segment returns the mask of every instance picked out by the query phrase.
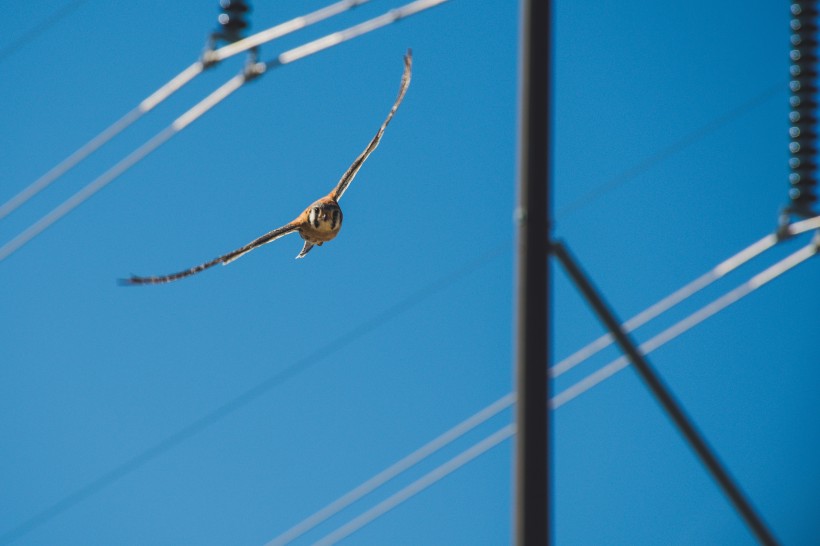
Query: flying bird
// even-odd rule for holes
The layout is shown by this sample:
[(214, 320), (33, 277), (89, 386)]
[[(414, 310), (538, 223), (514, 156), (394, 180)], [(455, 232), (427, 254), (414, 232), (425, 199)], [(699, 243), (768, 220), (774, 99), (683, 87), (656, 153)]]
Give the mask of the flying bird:
[(409, 49), (404, 58), (404, 69), (398, 95), (389, 113), (374, 137), (363, 151), (350, 166), (330, 193), (314, 202), (292, 221), (263, 235), (244, 246), (212, 260), (179, 272), (167, 275), (146, 277), (134, 276), (121, 280), (121, 284), (129, 285), (157, 284), (170, 282), (196, 274), (218, 264), (226, 265), (258, 247), (276, 240), (291, 233), (298, 233), (304, 241), (304, 246), (296, 258), (302, 258), (315, 246), (319, 246), (337, 236), (341, 228), (343, 217), (342, 211), (338, 203), (367, 158), (377, 147), (387, 126), (400, 105), (409, 86), (412, 68), (412, 54)]

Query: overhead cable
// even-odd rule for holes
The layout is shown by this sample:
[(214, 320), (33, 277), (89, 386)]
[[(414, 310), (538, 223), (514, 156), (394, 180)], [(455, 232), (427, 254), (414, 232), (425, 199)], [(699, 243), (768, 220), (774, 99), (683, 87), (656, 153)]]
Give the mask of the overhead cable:
[(342, 0), (305, 15), (294, 18), (284, 23), (275, 26), (209, 52), (206, 52), (205, 57), (206, 62), (218, 62), (230, 57), (257, 47), (285, 35), (336, 15), (368, 2), (371, 0)]
[(202, 60), (197, 61), (185, 69), (142, 101), (133, 109), (85, 144), (8, 201), (0, 206), (0, 220), (8, 215), (70, 170), (94, 152), (203, 72), (205, 68), (218, 62), (326, 19), (369, 1), (370, 0), (342, 0), (308, 14), (300, 16), (215, 50), (204, 52)]
[[(509, 424), (504, 428), (492, 434), (454, 457), (424, 476), (327, 535), (314, 544), (332, 544), (348, 536), (393, 508), (434, 484), (447, 475), (458, 469), (499, 443), (515, 434), (514, 424)], [(640, 346), (641, 352), (647, 354), (685, 332), (689, 329), (752, 292), (817, 253), (820, 242), (815, 241), (757, 275), (739, 287), (716, 300)], [(591, 374), (588, 378), (595, 376), (594, 381), (583, 380), (552, 398), (550, 406), (555, 409), (565, 404), (616, 373), (628, 365), (628, 358), (622, 357), (606, 367), (608, 373), (598, 376)], [(500, 400), (492, 404), (498, 404)]]
[(247, 77), (242, 73), (232, 78), (200, 102), (177, 119), (170, 125), (150, 139), (91, 182), (0, 248), (0, 261), (5, 259), (85, 201), (163, 144), (176, 134), (235, 91), (245, 83)]
[(621, 351), (631, 364), (633, 368), (692, 450), (747, 526), (762, 544), (769, 545), (777, 544), (771, 531), (750, 500), (698, 428), (681, 403), (629, 334), (625, 332), (619, 320), (607, 301), (566, 245), (561, 240), (555, 240), (551, 245), (553, 253), (597, 317), (612, 334)]
[(283, 53), (274, 60), (268, 63), (268, 67), (290, 63), (331, 47), (338, 45), (344, 42), (396, 22), (400, 20), (444, 3), (449, 0), (416, 0), (398, 8), (393, 9), (383, 14), (346, 29), (328, 35)]
[[(0, 544), (10, 543), (38, 528), (95, 495), (186, 441), (238, 411), (288, 381), (398, 317), (481, 268), (509, 248), (509, 242), (503, 242), (494, 246), (456, 268), (428, 283), (364, 321), (352, 326), (335, 338), (330, 340), (256, 384), (126, 460), (75, 489), (0, 535)], [(471, 420), (480, 419), (480, 415), (466, 420), (446, 434), (452, 434), (456, 428), (467, 432)]]
[(0, 63), (8, 57), (27, 44), (42, 34), (54, 25), (74, 11), (88, 0), (75, 0), (66, 4), (54, 12), (35, 26), (7, 45), (0, 49)]
[[(404, 469), (417, 464), (429, 455), (424, 449), (435, 442), (435, 451), (454, 441), (473, 427), (466, 428), (464, 423), (473, 423), (477, 426), (516, 403), (515, 393), (509, 393), (479, 411), (471, 417), (362, 484), (326, 506), (269, 542), (266, 546), (280, 546), (289, 543), (356, 501), (377, 487), (399, 475)], [(813, 242), (754, 276), (746, 282), (703, 307), (639, 346), (640, 351), (646, 355), (684, 333), (817, 253), (820, 242), (816, 238)], [(626, 357), (620, 357), (556, 395), (550, 400), (550, 408), (557, 409), (628, 366), (629, 362)], [(724, 275), (772, 246), (766, 246), (771, 240), (767, 236), (724, 261), (699, 279), (717, 271)], [(788, 225), (787, 235), (792, 236), (820, 228), (820, 216)], [(683, 291), (685, 287), (651, 306), (631, 320), (645, 315), (664, 301)], [(452, 434), (455, 430), (463, 430), (461, 434)], [(581, 351), (600, 341), (596, 340)], [(686, 286), (693, 286), (697, 280)], [(560, 361), (555, 367), (562, 366)]]
[[(785, 232), (767, 235), (719, 264), (706, 273), (687, 284), (639, 313), (622, 324), (624, 332), (630, 332), (647, 323), (744, 264), (776, 245), (785, 236), (789, 237), (820, 228), (820, 216), (793, 223), (786, 227)], [(613, 340), (611, 334), (607, 333), (558, 362), (550, 370), (550, 377), (558, 377), (612, 344)]]
[(385, 14), (374, 18), (344, 30), (339, 31), (284, 52), (268, 63), (257, 63), (250, 66), (242, 73), (234, 77), (177, 119), (168, 127), (153, 137), (71, 197), (0, 248), (0, 261), (2, 261), (122, 174), (214, 106), (226, 98), (249, 80), (271, 69), (296, 61), (372, 31), (445, 2), (449, 0), (417, 0), (402, 7), (391, 10)]
[(442, 448), (515, 403), (516, 393), (509, 393), (408, 455), (302, 521), (268, 542), (265, 546), (280, 546), (290, 542), (355, 502), (364, 496)]
[[(766, 269), (752, 278), (643, 343), (639, 347), (640, 352), (645, 355), (650, 353), (751, 293), (757, 289), (818, 253), (818, 242), (812, 242)], [(629, 359), (625, 356), (621, 356), (555, 396), (551, 402), (551, 407), (555, 409), (574, 399), (598, 384), (629, 366)]]
[(334, 544), (358, 530), (397, 506), (468, 463), (514, 435), (516, 431), (515, 424), (509, 424), (483, 439), (397, 492), (339, 528), (315, 542), (313, 546), (326, 546)]

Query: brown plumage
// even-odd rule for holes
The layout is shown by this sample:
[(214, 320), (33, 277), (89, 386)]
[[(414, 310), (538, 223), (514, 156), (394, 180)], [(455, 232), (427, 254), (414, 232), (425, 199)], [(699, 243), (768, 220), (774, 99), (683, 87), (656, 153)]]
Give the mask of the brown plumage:
[(173, 281), (193, 275), (218, 264), (226, 265), (258, 247), (295, 232), (299, 234), (304, 241), (304, 246), (296, 258), (302, 258), (315, 246), (320, 246), (325, 242), (332, 240), (340, 232), (343, 216), (338, 202), (368, 157), (377, 147), (385, 130), (401, 103), (410, 83), (412, 66), (412, 55), (409, 49), (404, 58), (404, 70), (398, 95), (387, 117), (369, 144), (350, 166), (330, 193), (313, 203), (291, 222), (271, 231), (242, 247), (204, 263), (179, 272), (167, 275), (145, 277), (133, 276), (120, 282), (126, 285), (159, 284)]

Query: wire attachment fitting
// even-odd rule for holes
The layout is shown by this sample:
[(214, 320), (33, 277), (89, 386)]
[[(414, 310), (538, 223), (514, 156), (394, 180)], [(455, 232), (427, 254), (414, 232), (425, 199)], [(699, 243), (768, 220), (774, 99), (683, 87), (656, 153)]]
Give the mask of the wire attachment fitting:
[(266, 72), (267, 68), (266, 62), (256, 62), (256, 56), (252, 55), (246, 63), (242, 73), (244, 77), (245, 82), (250, 82), (257, 78)]
[[(244, 0), (219, 0), (220, 12), (217, 19), (218, 23), (217, 29), (209, 36), (201, 60), (205, 68), (211, 67), (221, 60), (213, 53), (220, 41), (228, 44), (233, 43), (243, 38), (244, 31), (250, 26), (247, 17), (251, 10), (250, 5)], [(249, 50), (249, 64), (255, 63), (258, 56), (258, 47)]]

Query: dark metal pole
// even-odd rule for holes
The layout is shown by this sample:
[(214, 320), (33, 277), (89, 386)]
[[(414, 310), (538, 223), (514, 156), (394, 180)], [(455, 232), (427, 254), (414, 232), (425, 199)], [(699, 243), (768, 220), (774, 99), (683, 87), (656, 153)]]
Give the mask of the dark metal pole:
[(548, 318), (549, 268), (549, 254), (546, 242), (550, 239), (549, 158), (549, 127), (551, 52), (551, 2), (546, 0), (522, 0), (519, 129), (519, 190), (517, 216), (518, 227), (516, 380), (518, 397), (516, 414), (517, 430), (515, 484), (515, 541), (518, 546), (543, 546), (550, 543), (550, 480), (549, 425), (548, 338), (550, 331)]
[(621, 326), (620, 322), (562, 243), (555, 241), (552, 245), (552, 250), (583, 295), (605, 326), (611, 333), (622, 350), (626, 354), (641, 377), (709, 471), (755, 535), (760, 543), (768, 546), (778, 544), (769, 530), (725, 469), (666, 385)]

